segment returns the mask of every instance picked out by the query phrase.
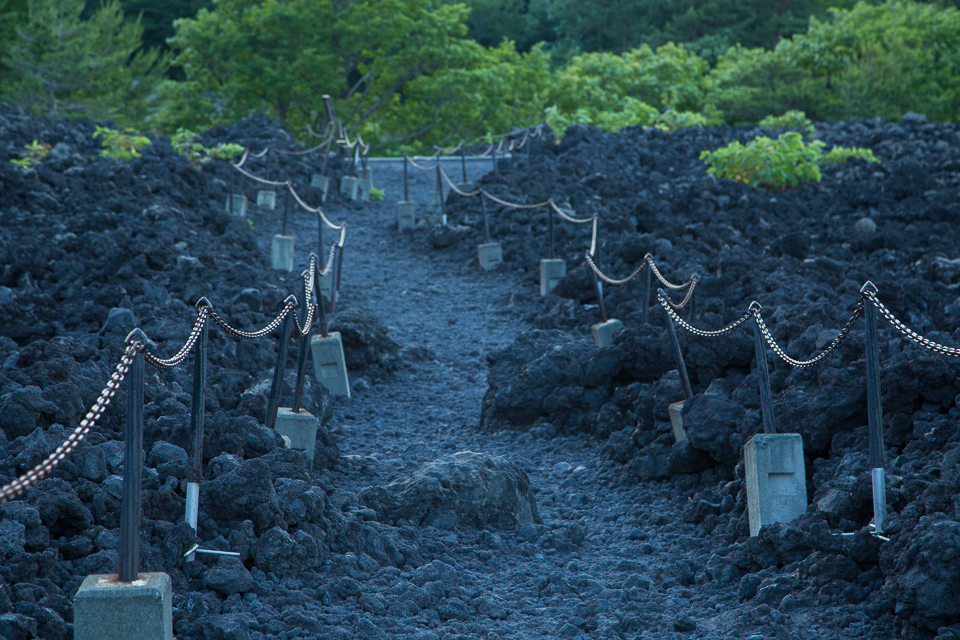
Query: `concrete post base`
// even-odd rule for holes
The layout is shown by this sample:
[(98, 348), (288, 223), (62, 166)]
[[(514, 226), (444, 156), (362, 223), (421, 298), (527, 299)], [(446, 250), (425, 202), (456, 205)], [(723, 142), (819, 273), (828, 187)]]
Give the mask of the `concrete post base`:
[(478, 245), (478, 258), (481, 268), (488, 271), (494, 268), (498, 265), (503, 262), (503, 256), (501, 243), (496, 242), (492, 242)]
[(276, 204), (276, 192), (272, 190), (258, 190), (257, 195), (257, 206), (270, 209), (271, 210), (275, 210)]
[(321, 202), (325, 202), (327, 195), (330, 181), (329, 177), (318, 174), (313, 174), (311, 180), (311, 186), (320, 189), (322, 193)]
[(294, 413), (291, 408), (280, 407), (278, 412), (275, 430), (289, 442), (288, 448), (304, 453), (307, 458), (312, 461), (314, 457), (316, 437), (318, 424), (318, 419), (308, 412), (302, 410), (298, 413)]
[(613, 342), (613, 337), (623, 328), (623, 323), (616, 319), (608, 319), (606, 322), (598, 323), (591, 326), (591, 330), (593, 338), (596, 344), (601, 347), (610, 346)]
[(439, 210), (441, 207), (441, 202), (440, 195), (436, 191), (432, 191), (430, 195), (429, 202), (429, 208)]
[(414, 202), (410, 201), (398, 201), (397, 220), (398, 230), (401, 231), (414, 228), (416, 223), (415, 210)]
[(358, 178), (351, 176), (342, 176), (340, 184), (340, 193), (351, 200), (355, 200), (358, 198), (359, 188), (359, 182)]
[(668, 405), (668, 410), (673, 434), (675, 438), (676, 442), (683, 442), (689, 440), (685, 431), (682, 413), (684, 402), (682, 401)]
[(340, 396), (351, 397), (351, 393), (340, 332), (332, 332), (327, 336), (313, 336), (311, 340), (311, 351), (315, 372), (318, 382), (328, 389), (333, 396)]
[(545, 296), (552, 292), (559, 282), (566, 275), (566, 265), (565, 260), (559, 259), (541, 259), (540, 264), (540, 295)]
[(373, 187), (372, 176), (372, 171), (370, 167), (365, 168), (358, 168), (357, 172), (358, 176), (358, 198), (362, 201), (370, 201), (370, 195)]
[(332, 272), (324, 275), (318, 273), (319, 288), (321, 293), (321, 297), (329, 301), (331, 299), (331, 295), (333, 280), (333, 275)]
[(286, 271), (292, 271), (294, 262), (294, 236), (276, 235), (272, 238), (271, 255), (271, 268)]
[(749, 527), (751, 536), (756, 536), (763, 525), (774, 523), (786, 523), (803, 514), (807, 505), (802, 438), (800, 434), (757, 434), (744, 445)]
[(424, 214), (422, 218), (425, 224), (430, 226), (437, 225), (447, 225), (447, 219), (446, 215), (441, 213), (439, 209), (428, 209)]
[(232, 203), (232, 210), (231, 207), (231, 199), (228, 194), (225, 204), (225, 209), (227, 213), (241, 217), (246, 216), (247, 200), (245, 196), (238, 194), (233, 194)]
[(474, 191), (475, 187), (474, 183), (470, 182), (459, 182), (457, 188), (461, 191), (466, 193), (470, 193)]
[(130, 583), (119, 582), (117, 575), (90, 575), (83, 581), (74, 600), (74, 640), (129, 640), (133, 638), (140, 640), (173, 640), (171, 578), (166, 573), (140, 573), (137, 580)]

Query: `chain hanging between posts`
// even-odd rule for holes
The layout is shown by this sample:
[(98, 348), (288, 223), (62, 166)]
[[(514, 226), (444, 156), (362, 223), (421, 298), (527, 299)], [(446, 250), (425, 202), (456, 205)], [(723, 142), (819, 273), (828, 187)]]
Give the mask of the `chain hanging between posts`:
[(199, 337), (204, 327), (212, 309), (207, 301), (207, 305), (201, 306), (198, 310), (198, 315), (187, 341), (176, 355), (169, 359), (162, 359), (155, 355), (149, 352), (145, 352), (145, 361), (157, 368), (166, 369), (177, 366), (182, 363), (193, 348)]
[(681, 318), (671, 306), (669, 300), (658, 292), (658, 301), (673, 321), (687, 331), (701, 337), (719, 337), (730, 333), (743, 325), (753, 317), (753, 313), (750, 309), (739, 319), (723, 328), (718, 330), (704, 330), (693, 326)]
[(907, 338), (916, 344), (926, 348), (937, 353), (953, 357), (960, 357), (960, 349), (940, 344), (922, 336), (908, 327), (893, 315), (893, 314), (877, 297), (875, 292), (868, 291), (863, 294), (876, 308), (880, 313), (890, 324)]
[(135, 356), (146, 347), (142, 342), (129, 342), (126, 347), (125, 352), (106, 386), (79, 425), (48, 457), (28, 472), (20, 476), (15, 480), (0, 488), (0, 505), (20, 495), (47, 477), (76, 447), (96, 424), (114, 397), (120, 385), (125, 379)]
[(778, 357), (792, 366), (801, 368), (811, 366), (821, 361), (835, 351), (846, 338), (857, 321), (864, 313), (863, 297), (858, 301), (854, 311), (844, 327), (832, 341), (818, 354), (809, 360), (799, 360), (789, 357), (774, 339), (762, 317), (759, 307), (751, 307), (761, 333), (764, 339)]
[(252, 332), (248, 332), (237, 329), (229, 325), (216, 311), (211, 309), (211, 318), (223, 329), (228, 333), (240, 339), (255, 339), (263, 337), (273, 332), (283, 321), (296, 305), (288, 299), (284, 308), (278, 316), (262, 329)]

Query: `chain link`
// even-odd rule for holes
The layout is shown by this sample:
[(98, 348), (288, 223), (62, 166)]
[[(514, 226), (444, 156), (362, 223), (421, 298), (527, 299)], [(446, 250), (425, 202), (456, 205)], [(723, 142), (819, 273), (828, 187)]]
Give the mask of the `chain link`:
[(590, 253), (588, 251), (585, 255), (586, 262), (595, 275), (603, 281), (608, 284), (616, 286), (626, 284), (636, 278), (647, 266), (646, 262), (642, 262), (640, 266), (633, 271), (629, 276), (623, 279), (613, 279), (602, 272), (596, 265)]
[(158, 368), (165, 369), (174, 367), (182, 363), (192, 349), (198, 339), (211, 311), (211, 307), (204, 305), (199, 310), (197, 319), (186, 342), (177, 354), (169, 359), (162, 359), (158, 356), (147, 351), (145, 354), (145, 361)]
[(908, 327), (895, 317), (891, 311), (876, 297), (876, 293), (872, 291), (868, 291), (863, 294), (877, 309), (892, 326), (914, 343), (937, 353), (953, 357), (960, 357), (960, 349), (943, 345), (922, 336)]
[(282, 322), (286, 315), (292, 311), (296, 306), (295, 302), (289, 301), (279, 315), (265, 327), (257, 331), (252, 332), (248, 332), (237, 329), (229, 325), (215, 310), (211, 309), (211, 318), (223, 329), (228, 333), (239, 339), (254, 339), (266, 336), (273, 332)]
[(819, 362), (836, 350), (849, 334), (856, 322), (863, 314), (864, 309), (863, 302), (863, 297), (860, 298), (852, 315), (838, 335), (816, 356), (807, 360), (799, 360), (789, 357), (774, 339), (761, 315), (759, 305), (752, 305), (751, 310), (756, 320), (762, 335), (773, 351), (785, 362), (795, 367), (809, 367)]
[(535, 209), (544, 207), (550, 205), (550, 200), (534, 204), (521, 204), (509, 202), (495, 196), (485, 190), (481, 190), (483, 194), (494, 202), (503, 206), (516, 209)]
[(549, 206), (563, 219), (568, 222), (575, 224), (584, 224), (592, 222), (596, 219), (596, 215), (589, 218), (577, 218), (558, 206), (551, 198), (548, 202)]
[(461, 196), (466, 197), (473, 197), (479, 195), (484, 192), (479, 188), (472, 192), (468, 193), (461, 190), (454, 184), (441, 166), (440, 168), (440, 172), (444, 179), (453, 191)]
[[(407, 161), (415, 168), (424, 171), (431, 171), (435, 170), (437, 166), (436, 164), (432, 166), (428, 167), (424, 167), (419, 164), (409, 156), (405, 156)], [(436, 154), (427, 158), (427, 160), (437, 160), (438, 163), (439, 161)]]
[(0, 488), (0, 505), (22, 494), (28, 489), (36, 485), (46, 477), (70, 454), (96, 424), (96, 423), (110, 403), (127, 374), (136, 354), (145, 348), (144, 344), (138, 341), (132, 341), (126, 345), (125, 352), (102, 392), (78, 426), (48, 457), (28, 472)]
[(658, 292), (658, 301), (673, 321), (687, 331), (701, 337), (719, 337), (730, 333), (740, 327), (753, 317), (752, 311), (748, 310), (741, 318), (721, 329), (717, 330), (705, 330), (695, 327), (682, 319), (672, 307), (669, 300), (662, 293)]

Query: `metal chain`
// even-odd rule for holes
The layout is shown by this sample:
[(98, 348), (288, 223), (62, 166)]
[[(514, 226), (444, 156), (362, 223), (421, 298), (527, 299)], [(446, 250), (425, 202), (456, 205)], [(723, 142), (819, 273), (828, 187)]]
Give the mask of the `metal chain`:
[(461, 196), (466, 197), (471, 197), (479, 195), (484, 192), (479, 188), (472, 192), (465, 192), (461, 190), (454, 184), (441, 166), (440, 168), (440, 172), (444, 179), (448, 184), (452, 190)]
[(665, 279), (657, 267), (651, 255), (648, 253), (644, 259), (648, 262), (655, 277), (667, 288), (677, 291), (681, 290), (689, 286), (692, 282), (693, 278), (687, 282), (679, 285), (670, 282)]
[(547, 202), (557, 214), (563, 219), (574, 224), (586, 224), (595, 220), (596, 216), (588, 218), (577, 218), (573, 216), (568, 212), (562, 209), (551, 199)]
[(248, 332), (237, 329), (229, 325), (215, 310), (211, 309), (211, 318), (222, 328), (228, 333), (240, 339), (256, 339), (267, 335), (273, 332), (282, 322), (286, 315), (292, 311), (297, 305), (291, 301), (289, 301), (279, 315), (265, 327), (257, 331), (252, 332)]
[(699, 277), (695, 275), (688, 283), (687, 291), (683, 300), (679, 303), (674, 303), (668, 299), (668, 302), (673, 309), (678, 310), (682, 309), (691, 299), (698, 283), (699, 283)]
[[(406, 159), (413, 167), (422, 171), (432, 171), (436, 169), (436, 165), (428, 167), (422, 166), (415, 161), (410, 157), (406, 155)], [(434, 156), (428, 157), (427, 160), (433, 160), (438, 158), (435, 154)]]
[(928, 339), (922, 336), (908, 327), (895, 317), (889, 309), (879, 301), (875, 292), (869, 291), (863, 293), (891, 325), (899, 331), (906, 337), (915, 343), (932, 351), (945, 355), (953, 357), (960, 357), (960, 349), (946, 346)]
[(169, 359), (162, 359), (158, 356), (147, 351), (145, 353), (145, 361), (156, 367), (165, 369), (174, 367), (182, 363), (192, 349), (198, 339), (211, 311), (211, 307), (205, 305), (199, 309), (197, 319), (186, 342), (177, 354)]
[(737, 329), (753, 317), (752, 311), (748, 310), (742, 317), (733, 323), (719, 330), (705, 330), (695, 327), (683, 320), (671, 306), (669, 300), (658, 291), (658, 301), (673, 321), (687, 331), (701, 337), (717, 337), (725, 335)]
[(613, 279), (605, 274), (596, 266), (590, 253), (588, 251), (585, 255), (586, 262), (595, 275), (607, 284), (614, 285), (620, 285), (627, 284), (639, 275), (647, 266), (646, 262), (642, 262), (640, 266), (636, 269), (627, 277), (623, 279)]
[(773, 338), (761, 315), (759, 305), (751, 305), (751, 311), (756, 319), (762, 335), (773, 351), (785, 362), (795, 367), (808, 367), (819, 362), (836, 350), (849, 334), (856, 322), (863, 314), (863, 297), (860, 298), (852, 315), (842, 330), (826, 348), (813, 358), (806, 360), (799, 360), (789, 357)]
[(503, 200), (491, 194), (485, 190), (481, 190), (484, 195), (500, 205), (516, 209), (532, 209), (541, 208), (550, 205), (550, 200), (534, 204), (518, 204)]
[(20, 495), (43, 480), (50, 473), (70, 454), (96, 424), (116, 393), (120, 385), (126, 377), (133, 360), (137, 353), (145, 348), (144, 344), (138, 341), (132, 341), (126, 345), (125, 352), (102, 392), (79, 425), (48, 457), (28, 472), (0, 488), (0, 505)]

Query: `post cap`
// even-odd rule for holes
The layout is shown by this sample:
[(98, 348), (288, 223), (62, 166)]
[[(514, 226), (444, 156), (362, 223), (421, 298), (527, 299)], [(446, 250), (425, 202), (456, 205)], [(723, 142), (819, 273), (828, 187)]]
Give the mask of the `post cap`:
[(861, 294), (874, 294), (878, 293), (878, 289), (871, 281), (867, 281), (860, 290)]
[(295, 307), (299, 307), (299, 303), (295, 295), (291, 294), (284, 301), (285, 306), (287, 305), (291, 305)]
[(204, 296), (199, 299), (195, 305), (195, 307), (198, 311), (203, 308), (212, 308), (213, 306), (207, 297)]
[(699, 274), (695, 273), (691, 276), (691, 280), (694, 282), (699, 283), (701, 278)]
[(758, 312), (762, 309), (762, 305), (758, 302), (754, 300), (754, 301), (751, 302), (749, 306), (748, 311), (752, 313), (754, 312)]
[(146, 346), (148, 342), (148, 338), (144, 332), (138, 327), (131, 331), (125, 339), (125, 344), (129, 344), (133, 342), (139, 342), (145, 346)]

